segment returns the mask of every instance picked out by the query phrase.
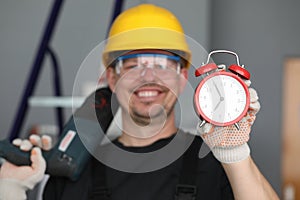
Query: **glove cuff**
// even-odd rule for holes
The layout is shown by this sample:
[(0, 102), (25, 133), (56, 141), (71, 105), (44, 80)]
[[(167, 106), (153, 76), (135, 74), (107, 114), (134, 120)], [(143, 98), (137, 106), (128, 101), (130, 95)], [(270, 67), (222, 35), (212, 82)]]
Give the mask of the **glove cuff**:
[(27, 199), (26, 194), (26, 190), (28, 189), (30, 189), (25, 186), (19, 181), (12, 179), (0, 179), (0, 200), (25, 200)]
[(212, 150), (212, 152), (217, 160), (218, 160), (222, 163), (234, 163), (239, 162), (247, 158), (250, 154), (250, 149), (247, 143), (245, 143), (245, 144), (233, 147), (214, 147)]

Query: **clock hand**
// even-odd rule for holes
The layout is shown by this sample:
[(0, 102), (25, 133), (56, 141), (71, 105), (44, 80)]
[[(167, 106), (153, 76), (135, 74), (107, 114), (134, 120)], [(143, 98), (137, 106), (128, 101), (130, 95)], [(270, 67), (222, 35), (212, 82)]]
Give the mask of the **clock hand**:
[(222, 101), (221, 98), (220, 100), (215, 107), (213, 111), (215, 111), (218, 107)]
[(221, 99), (222, 96), (219, 90), (219, 89), (214, 81), (213, 82), (213, 83), (216, 89), (218, 94), (220, 97)]
[(218, 107), (223, 100), (224, 102), (224, 97), (220, 96), (219, 102), (218, 102), (213, 111), (215, 111)]

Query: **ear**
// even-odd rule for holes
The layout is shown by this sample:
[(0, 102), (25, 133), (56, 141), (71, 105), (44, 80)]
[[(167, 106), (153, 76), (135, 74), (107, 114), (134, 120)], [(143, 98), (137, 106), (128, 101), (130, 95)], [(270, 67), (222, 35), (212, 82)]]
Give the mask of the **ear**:
[(108, 85), (112, 92), (116, 91), (115, 90), (115, 86), (117, 81), (117, 76), (114, 68), (110, 67), (109, 66), (106, 70), (106, 77)]
[(180, 93), (182, 93), (187, 83), (188, 79), (188, 70), (187, 68), (183, 68), (181, 69), (180, 80)]

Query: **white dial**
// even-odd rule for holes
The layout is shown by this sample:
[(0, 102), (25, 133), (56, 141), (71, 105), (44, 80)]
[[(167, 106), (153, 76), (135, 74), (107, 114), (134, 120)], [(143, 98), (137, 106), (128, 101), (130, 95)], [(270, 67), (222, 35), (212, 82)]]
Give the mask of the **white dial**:
[(196, 95), (199, 95), (195, 98), (198, 102), (197, 108), (199, 113), (203, 118), (211, 123), (224, 126), (229, 125), (235, 123), (241, 119), (245, 114), (249, 106), (248, 97), (249, 96), (248, 89), (245, 85), (242, 80), (236, 77), (230, 73), (225, 72), (220, 74), (206, 77), (204, 80), (203, 84), (199, 85)]

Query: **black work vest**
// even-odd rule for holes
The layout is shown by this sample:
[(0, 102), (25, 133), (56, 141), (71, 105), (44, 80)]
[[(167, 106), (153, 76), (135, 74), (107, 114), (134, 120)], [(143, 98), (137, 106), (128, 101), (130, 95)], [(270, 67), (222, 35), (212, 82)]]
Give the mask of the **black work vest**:
[[(179, 180), (179, 182), (176, 186), (176, 188), (174, 196), (174, 200), (195, 200), (197, 192), (196, 180), (198, 153), (200, 148), (202, 144), (202, 140), (194, 139), (193, 142), (184, 154), (183, 159)], [(93, 178), (92, 182), (93, 188), (89, 194), (89, 200), (110, 200), (111, 192), (107, 185), (106, 178), (102, 177), (107, 177), (105, 173), (106, 167), (102, 164), (97, 166), (97, 170), (92, 169), (93, 173)]]
[[(73, 199), (77, 200), (98, 199), (108, 200), (113, 197), (116, 199), (132, 199), (129, 197), (122, 198), (126, 192), (132, 194), (139, 193), (139, 199), (143, 199), (143, 196), (147, 196), (155, 189), (156, 193), (152, 193), (152, 197), (147, 199), (170, 199), (181, 200), (190, 199), (229, 200), (234, 199), (230, 184), (222, 166), (214, 157), (211, 152), (201, 159), (198, 154), (203, 140), (198, 136), (196, 136), (189, 148), (180, 158), (164, 168), (153, 172), (148, 176), (141, 174), (137, 176), (143, 178), (135, 181), (136, 175), (126, 173), (129, 177), (133, 175), (133, 181), (130, 188), (128, 185), (131, 180), (125, 178), (122, 185), (116, 187), (112, 187), (112, 183), (119, 183), (119, 175), (126, 172), (120, 172), (112, 173), (110, 168), (104, 165), (94, 158), (92, 158), (86, 167), (78, 181), (72, 181), (66, 178), (60, 177), (50, 177), (43, 194), (44, 200), (66, 200)], [(172, 174), (175, 169), (177, 175), (172, 177), (174, 181), (170, 184), (161, 181), (168, 180), (170, 170)], [(161, 194), (156, 192), (162, 186)], [(148, 181), (143, 177), (151, 177)], [(144, 182), (147, 182), (146, 188)], [(170, 187), (164, 187), (168, 185)], [(166, 198), (163, 196), (169, 196)]]

